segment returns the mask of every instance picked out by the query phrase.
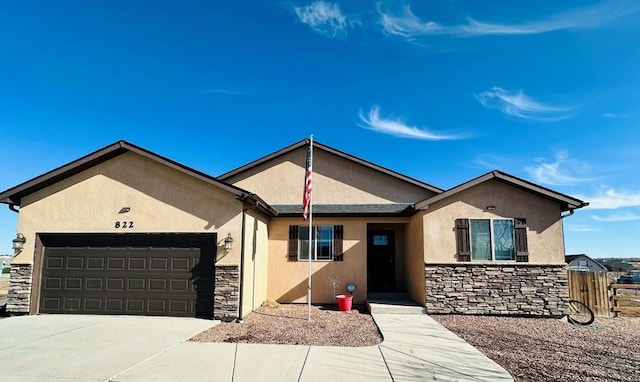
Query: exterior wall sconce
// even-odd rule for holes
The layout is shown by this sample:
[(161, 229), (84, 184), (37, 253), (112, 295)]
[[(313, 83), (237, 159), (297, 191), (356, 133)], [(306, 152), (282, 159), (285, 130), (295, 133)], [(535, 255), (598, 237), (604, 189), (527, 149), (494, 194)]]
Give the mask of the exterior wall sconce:
[(488, 211), (492, 211), (496, 210), (496, 206), (494, 205), (488, 205), (490, 206), (486, 206), (486, 210)]
[(227, 251), (229, 251), (233, 249), (233, 237), (232, 239), (230, 232), (227, 237), (224, 240), (224, 249)]
[(14, 251), (21, 251), (24, 247), (24, 245), (26, 241), (26, 239), (22, 233), (17, 233), (17, 235), (15, 239), (13, 239), (13, 243), (12, 247)]
[(130, 207), (122, 207), (119, 211), (120, 214), (126, 213), (130, 212)]

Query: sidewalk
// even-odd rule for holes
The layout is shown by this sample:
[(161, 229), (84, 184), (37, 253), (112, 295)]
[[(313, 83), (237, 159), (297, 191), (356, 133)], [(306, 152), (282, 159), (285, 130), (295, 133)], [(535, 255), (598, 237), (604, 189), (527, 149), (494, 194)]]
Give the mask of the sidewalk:
[(413, 381), (513, 381), (509, 373), (477, 350), (425, 314), (372, 314), (385, 339), (380, 345), (356, 348), (291, 345), (272, 345), (182, 342), (114, 376), (111, 381), (118, 382), (141, 381), (219, 381), (223, 382), (296, 381), (304, 382)]

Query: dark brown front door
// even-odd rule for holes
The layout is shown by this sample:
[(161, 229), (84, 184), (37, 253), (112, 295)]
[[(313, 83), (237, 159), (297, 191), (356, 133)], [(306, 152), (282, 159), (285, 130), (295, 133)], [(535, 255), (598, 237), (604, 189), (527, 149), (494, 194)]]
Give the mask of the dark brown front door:
[(368, 291), (395, 291), (395, 239), (393, 230), (369, 230), (368, 235), (367, 268), (367, 287)]
[[(92, 238), (65, 237), (49, 241), (49, 246), (45, 245), (42, 267), (39, 313), (115, 314), (178, 316), (211, 318), (213, 311), (213, 281), (215, 254), (209, 248), (215, 248), (215, 240), (203, 247), (201, 240), (191, 240), (184, 236), (179, 240), (166, 240), (172, 237), (130, 235), (126, 243), (122, 242), (122, 237), (108, 235)], [(76, 246), (83, 242), (90, 245)]]

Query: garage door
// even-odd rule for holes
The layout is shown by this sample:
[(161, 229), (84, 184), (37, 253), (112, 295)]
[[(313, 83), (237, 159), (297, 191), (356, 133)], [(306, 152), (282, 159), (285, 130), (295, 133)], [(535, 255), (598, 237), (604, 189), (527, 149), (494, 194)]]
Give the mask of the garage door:
[(211, 318), (213, 314), (213, 287), (215, 238), (204, 239), (197, 235), (132, 235), (93, 235), (48, 237), (45, 241), (40, 294), (40, 313), (116, 314), (202, 317)]

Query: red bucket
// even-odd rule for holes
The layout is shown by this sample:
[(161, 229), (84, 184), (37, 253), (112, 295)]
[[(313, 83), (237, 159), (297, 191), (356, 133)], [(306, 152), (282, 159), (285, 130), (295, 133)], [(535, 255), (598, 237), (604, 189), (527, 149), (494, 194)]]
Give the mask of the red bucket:
[(336, 299), (338, 305), (338, 309), (341, 311), (350, 311), (352, 307), (352, 295), (338, 295), (337, 294)]

